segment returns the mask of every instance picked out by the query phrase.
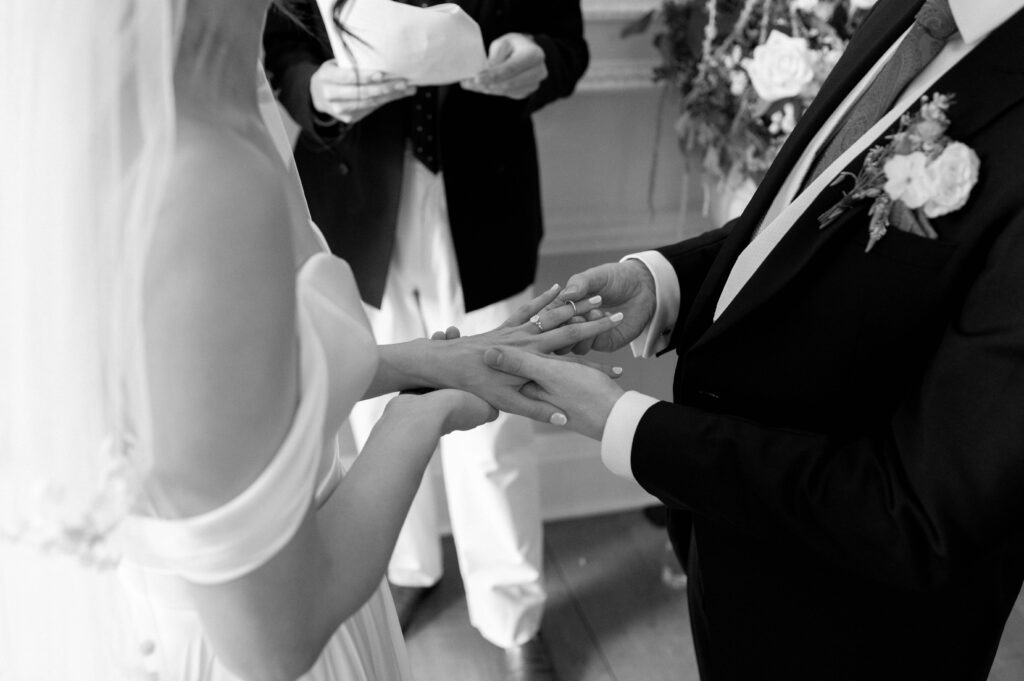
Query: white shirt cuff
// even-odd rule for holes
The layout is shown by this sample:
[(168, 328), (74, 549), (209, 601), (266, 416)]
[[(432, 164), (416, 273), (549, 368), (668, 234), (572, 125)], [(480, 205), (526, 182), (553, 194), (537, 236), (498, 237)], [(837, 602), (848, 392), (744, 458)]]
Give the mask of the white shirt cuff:
[(631, 259), (637, 260), (644, 264), (652, 274), (655, 283), (656, 307), (650, 323), (630, 345), (634, 357), (651, 358), (668, 346), (678, 315), (680, 299), (679, 283), (674, 269), (665, 257), (657, 251), (646, 251), (628, 255), (619, 262)]
[(660, 401), (656, 398), (634, 391), (626, 391), (615, 403), (606, 422), (601, 442), (601, 457), (604, 464), (611, 472), (622, 477), (633, 479), (631, 464), (631, 454), (635, 433), (641, 419), (650, 407)]

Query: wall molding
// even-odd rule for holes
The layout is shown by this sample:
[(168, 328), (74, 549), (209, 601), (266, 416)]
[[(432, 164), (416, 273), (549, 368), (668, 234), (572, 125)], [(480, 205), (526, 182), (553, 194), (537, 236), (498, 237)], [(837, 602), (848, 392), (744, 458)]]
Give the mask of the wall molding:
[(645, 12), (656, 9), (661, 5), (660, 0), (584, 0), (582, 6), (585, 21), (600, 22), (610, 22), (627, 21), (635, 19)]
[(600, 59), (593, 62), (577, 86), (577, 93), (600, 93), (654, 89), (662, 86), (654, 81), (653, 72), (659, 62), (655, 59), (640, 60), (636, 59)]

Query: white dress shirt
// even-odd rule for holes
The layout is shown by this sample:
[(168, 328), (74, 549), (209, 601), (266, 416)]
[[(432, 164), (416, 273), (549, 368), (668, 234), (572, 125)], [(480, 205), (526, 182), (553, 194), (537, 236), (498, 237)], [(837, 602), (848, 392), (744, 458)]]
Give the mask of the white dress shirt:
[[(870, 143), (888, 128), (940, 78), (963, 58), (992, 31), (1024, 7), (1024, 0), (948, 0), (958, 31), (939, 54), (909, 85), (889, 112), (801, 192), (800, 187), (820, 149), (849, 109), (877, 76), (904, 38), (895, 41), (888, 51), (847, 96), (810, 142), (786, 179), (764, 218), (765, 227), (741, 253), (730, 272), (716, 306), (714, 320), (718, 318), (789, 230), (838, 172), (864, 151)], [(667, 346), (677, 320), (681, 292), (675, 272), (665, 257), (655, 251), (647, 251), (623, 258), (641, 260), (651, 272), (655, 280), (656, 308), (650, 324), (631, 345), (635, 357), (650, 357)], [(616, 402), (606, 423), (601, 446), (602, 461), (612, 472), (625, 477), (632, 477), (630, 462), (634, 434), (643, 414), (659, 400), (630, 390)]]

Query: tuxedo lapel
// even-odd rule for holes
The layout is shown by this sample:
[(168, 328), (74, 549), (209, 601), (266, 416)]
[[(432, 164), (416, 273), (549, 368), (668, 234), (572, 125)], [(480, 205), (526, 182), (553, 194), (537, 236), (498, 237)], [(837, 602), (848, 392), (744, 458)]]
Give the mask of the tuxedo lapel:
[[(928, 92), (954, 95), (955, 103), (949, 113), (951, 121), (949, 132), (952, 139), (970, 144), (970, 138), (1010, 107), (1024, 98), (1024, 62), (1019, 55), (1019, 45), (1024, 33), (1024, 11), (1021, 11), (997, 29), (929, 88)], [(838, 201), (849, 186), (849, 182), (823, 190), (751, 277), (721, 315), (698, 340), (702, 344), (718, 336), (780, 291), (806, 267), (828, 242), (847, 229), (860, 229), (866, 242), (869, 201), (860, 201), (826, 229), (819, 229), (818, 216)], [(860, 169), (871, 144), (847, 168)]]
[(684, 348), (701, 336), (711, 324), (718, 298), (736, 259), (749, 242), (790, 173), (813, 138), (844, 99), (910, 25), (923, 0), (892, 0), (878, 4), (859, 29), (839, 61), (783, 146), (742, 215), (738, 219), (698, 294), (685, 323), (679, 345)]

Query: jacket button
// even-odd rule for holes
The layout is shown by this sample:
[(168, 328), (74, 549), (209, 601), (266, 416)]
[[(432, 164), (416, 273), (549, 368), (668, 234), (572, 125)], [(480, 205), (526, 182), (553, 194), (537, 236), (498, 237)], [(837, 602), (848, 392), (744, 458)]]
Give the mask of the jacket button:
[(349, 174), (350, 170), (349, 164), (345, 162), (341, 162), (338, 167), (339, 167), (339, 172), (344, 176)]

